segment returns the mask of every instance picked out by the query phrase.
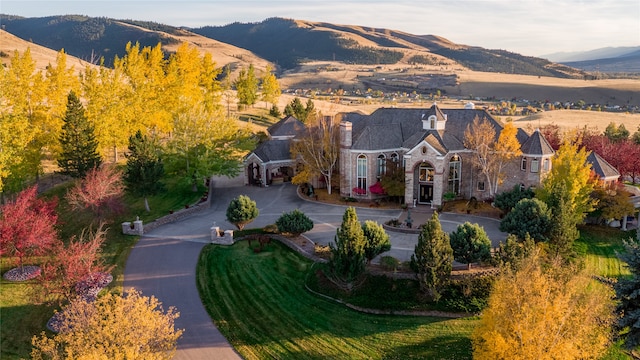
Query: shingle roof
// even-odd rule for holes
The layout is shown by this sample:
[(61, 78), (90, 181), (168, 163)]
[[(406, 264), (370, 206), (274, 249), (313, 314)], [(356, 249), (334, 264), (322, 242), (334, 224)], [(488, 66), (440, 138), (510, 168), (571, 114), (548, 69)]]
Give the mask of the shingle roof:
[(276, 123), (270, 126), (267, 130), (272, 137), (284, 137), (282, 136), (294, 137), (298, 135), (301, 131), (305, 129), (305, 125), (303, 123), (293, 116), (287, 116)]
[[(485, 119), (490, 122), (499, 133), (504, 126), (485, 111), (480, 109), (441, 109), (435, 105), (427, 109), (404, 109), (386, 108), (378, 109), (370, 115), (365, 115), (357, 113), (348, 113), (343, 115), (343, 120), (352, 122), (352, 150), (373, 150), (407, 148), (413, 148), (422, 141), (429, 138), (428, 142), (437, 149), (441, 149), (444, 153), (451, 151), (463, 150), (464, 132), (469, 124), (476, 118)], [(434, 114), (440, 122), (446, 118), (446, 125), (444, 130), (424, 130), (422, 120)]]
[(600, 178), (619, 177), (620, 175), (617, 169), (610, 164), (596, 153), (592, 151), (587, 158), (587, 162), (591, 164), (593, 170)]
[(286, 139), (287, 140), (269, 140), (258, 145), (253, 152), (259, 158), (265, 163), (272, 161), (291, 160), (290, 147), (290, 140)]
[(548, 142), (540, 132), (537, 128), (521, 146), (521, 150), (523, 154), (528, 155), (549, 155), (554, 154), (554, 150)]

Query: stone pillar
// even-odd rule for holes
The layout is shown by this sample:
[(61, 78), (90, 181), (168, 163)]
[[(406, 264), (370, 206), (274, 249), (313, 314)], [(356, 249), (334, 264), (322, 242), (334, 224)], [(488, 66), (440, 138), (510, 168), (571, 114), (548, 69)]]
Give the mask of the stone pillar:
[(351, 191), (353, 187), (352, 185), (353, 167), (350, 151), (352, 144), (352, 123), (347, 121), (341, 121), (339, 130), (340, 142), (340, 167), (339, 165), (340, 173), (340, 192), (341, 196), (352, 196)]
[(141, 220), (137, 220), (133, 222), (134, 226), (134, 230), (133, 228), (134, 233), (138, 234), (139, 235), (143, 235), (144, 232), (143, 227), (143, 221)]
[(131, 222), (123, 222), (122, 225), (122, 233), (125, 234), (129, 234), (131, 231)]
[(212, 227), (211, 228), (211, 239), (212, 241), (220, 237), (219, 227), (218, 226), (214, 226)]
[(628, 222), (627, 218), (628, 216), (626, 213), (623, 217), (621, 230), (626, 231), (627, 231), (627, 220)]

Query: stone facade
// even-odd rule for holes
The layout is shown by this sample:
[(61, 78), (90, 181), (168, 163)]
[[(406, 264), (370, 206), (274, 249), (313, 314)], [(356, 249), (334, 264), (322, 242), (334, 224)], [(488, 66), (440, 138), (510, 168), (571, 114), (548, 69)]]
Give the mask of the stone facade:
[[(341, 182), (340, 195), (372, 200), (378, 197), (368, 189), (380, 179), (380, 173), (384, 171), (383, 160), (390, 159), (401, 161), (405, 170), (405, 203), (410, 204), (424, 204), (432, 206), (441, 206), (445, 193), (453, 193), (454, 197), (486, 199), (491, 197), (486, 178), (473, 165), (474, 152), (464, 147), (464, 130), (477, 118), (489, 121), (499, 135), (503, 125), (484, 110), (468, 109), (440, 109), (435, 105), (428, 109), (380, 109), (370, 115), (354, 114), (344, 114), (341, 126), (340, 140), (341, 152), (340, 166)], [(505, 166), (503, 180), (497, 192), (511, 189), (516, 185), (526, 187), (539, 185), (542, 178), (550, 169), (553, 150), (538, 131), (530, 135), (519, 129), (517, 136), (524, 154)]]

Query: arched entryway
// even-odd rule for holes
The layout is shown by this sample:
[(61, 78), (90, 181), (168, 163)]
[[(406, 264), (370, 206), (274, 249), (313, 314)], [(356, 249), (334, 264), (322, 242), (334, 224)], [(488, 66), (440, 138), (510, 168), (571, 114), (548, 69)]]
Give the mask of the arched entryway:
[(425, 161), (421, 163), (416, 167), (415, 174), (414, 178), (417, 179), (416, 190), (417, 188), (417, 195), (416, 199), (418, 204), (429, 204), (433, 201), (434, 189), (434, 185), (435, 167), (430, 163)]

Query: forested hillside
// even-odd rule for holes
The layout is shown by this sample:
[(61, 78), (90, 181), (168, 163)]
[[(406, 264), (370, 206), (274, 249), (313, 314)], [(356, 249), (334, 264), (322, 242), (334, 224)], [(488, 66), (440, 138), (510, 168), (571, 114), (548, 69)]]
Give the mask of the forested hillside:
[(142, 46), (154, 46), (159, 43), (168, 44), (176, 41), (155, 31), (144, 31), (132, 26), (127, 26), (115, 20), (101, 17), (97, 18), (78, 15), (55, 16), (38, 18), (26, 18), (1, 15), (0, 20), (3, 24), (4, 30), (21, 38), (57, 51), (63, 49), (67, 53), (84, 60), (96, 63), (103, 56), (107, 66), (113, 66), (113, 60), (116, 55), (122, 57), (125, 53), (124, 49), (128, 42), (138, 43)]

